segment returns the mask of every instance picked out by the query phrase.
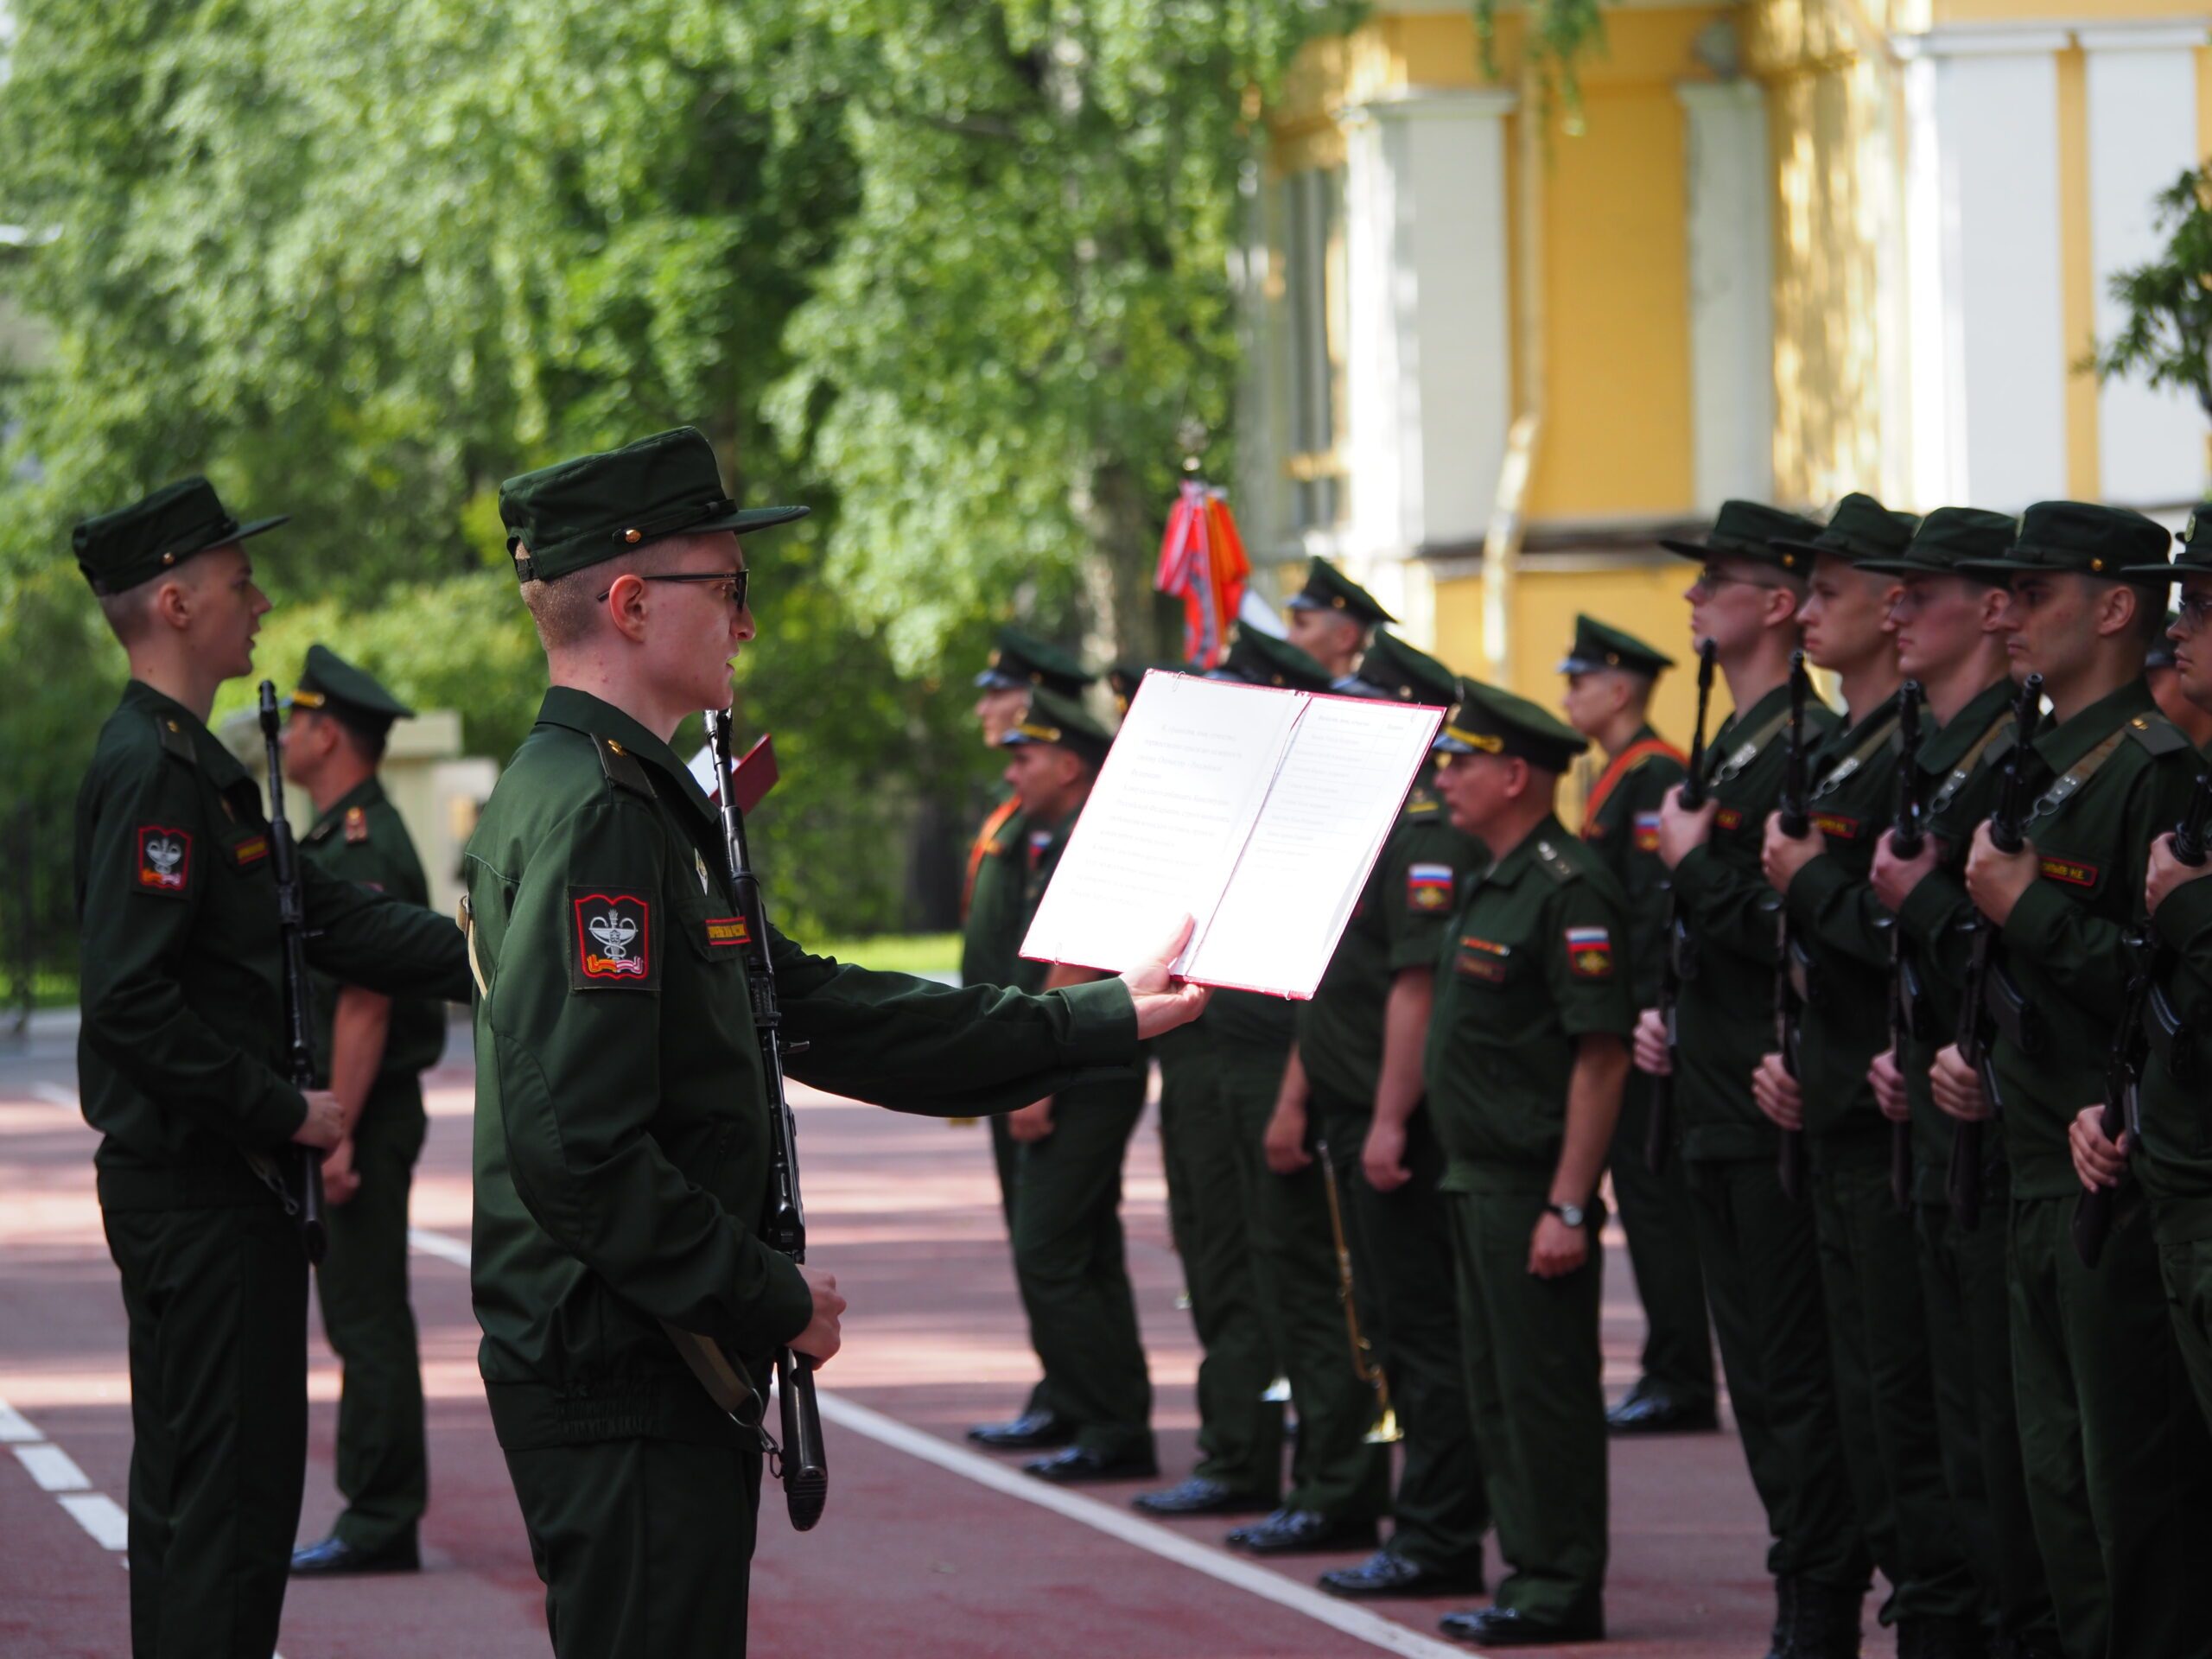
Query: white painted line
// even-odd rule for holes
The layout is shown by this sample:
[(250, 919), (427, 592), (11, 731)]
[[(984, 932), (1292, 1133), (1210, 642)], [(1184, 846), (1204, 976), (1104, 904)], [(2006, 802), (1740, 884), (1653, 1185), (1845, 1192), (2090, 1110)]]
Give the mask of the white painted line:
[(409, 1232), (409, 1243), (415, 1249), (467, 1270), (471, 1265), (470, 1249), (467, 1242), (426, 1230), (411, 1228)]
[(81, 1112), (80, 1098), (75, 1091), (57, 1084), (39, 1081), (31, 1086), (31, 1092), (41, 1101), (73, 1112)]
[(41, 1441), (45, 1437), (39, 1430), (3, 1400), (0, 1400), (0, 1444), (23, 1444)]
[(123, 1508), (105, 1494), (91, 1493), (63, 1496), (58, 1501), (102, 1548), (119, 1552), (125, 1549), (128, 1542), (128, 1517)]
[(61, 1447), (49, 1443), (15, 1446), (15, 1454), (42, 1491), (52, 1493), (87, 1491), (92, 1485), (86, 1475)]

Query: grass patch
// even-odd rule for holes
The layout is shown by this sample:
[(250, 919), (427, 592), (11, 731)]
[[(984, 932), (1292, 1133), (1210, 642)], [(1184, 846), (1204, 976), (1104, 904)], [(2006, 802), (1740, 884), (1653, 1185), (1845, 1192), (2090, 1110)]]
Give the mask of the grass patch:
[(913, 935), (881, 935), (863, 938), (802, 941), (809, 951), (877, 970), (922, 974), (950, 974), (957, 972), (962, 937), (955, 933)]

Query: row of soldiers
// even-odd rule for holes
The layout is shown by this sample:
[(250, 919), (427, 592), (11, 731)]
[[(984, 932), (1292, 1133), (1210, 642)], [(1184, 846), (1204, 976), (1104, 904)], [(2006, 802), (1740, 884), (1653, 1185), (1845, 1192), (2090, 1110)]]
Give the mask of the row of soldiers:
[[(1346, 1597), (1476, 1593), (1491, 1529), (1509, 1571), (1488, 1607), (1446, 1618), (1447, 1631), (1493, 1646), (1602, 1636), (1607, 1473), (1597, 1340), (1599, 1179), (1608, 1164), (1650, 1323), (1643, 1379), (1611, 1415), (1616, 1433), (1712, 1422), (1708, 1306), (1737, 1426), (1771, 1535), (1772, 1659), (1857, 1655), (1875, 1568), (1902, 1656), (2172, 1656), (2212, 1651), (2190, 1567), (2212, 1530), (2212, 1130), (2192, 1035), (2208, 997), (2202, 739), (2212, 733), (2212, 653), (2196, 655), (2212, 597), (2212, 511), (2180, 539), (2136, 512), (2075, 502), (1905, 515), (1854, 493), (1824, 524), (1755, 503), (1727, 502), (1706, 537), (1663, 543), (1699, 567), (1686, 595), (1702, 672), (1697, 746), (1681, 756), (1645, 718), (1664, 652), (1586, 617), (1564, 664), (1572, 728), (1414, 650), (1371, 596), (1317, 560), (1281, 641), (1244, 629), (1219, 672), (1255, 683), (1450, 706), (1433, 766), (1414, 785), (1319, 993), (1305, 1006), (1219, 990), (1199, 1023), (1155, 1045), (1171, 1215), (1201, 1347), (1199, 1462), (1191, 1478), (1136, 1502), (1159, 1516), (1258, 1512), (1227, 1541), (1263, 1555), (1376, 1542), (1367, 1560), (1319, 1580)], [(1154, 1473), (1147, 1383), (1113, 1208), (1144, 1084), (1133, 1071), (1107, 1120), (1056, 1146), (1072, 1111), (1008, 1125), (997, 1150), (1018, 1277), (1045, 1375), (1020, 1415), (971, 1432), (985, 1446), (1058, 1451), (1027, 1465), (1047, 1480)], [(1010, 630), (982, 680), (984, 735), (1010, 749), (1081, 747), (1057, 794), (1030, 791), (1021, 764), (970, 857), (965, 971), (1019, 976), (1018, 943), (1110, 737), (1078, 702), (1088, 677), (1067, 654)], [(1550, 814), (1560, 779), (1591, 738), (1605, 755), (1574, 838)], [(1386, 1403), (1404, 1438), (1395, 1486), (1373, 1428)], [(1717, 673), (1734, 709), (1707, 745), (1703, 690)], [(1298, 1413), (1287, 1487), (1280, 1453), (1284, 1395)], [(1807, 664), (1832, 681), (1840, 710), (1812, 692)]]

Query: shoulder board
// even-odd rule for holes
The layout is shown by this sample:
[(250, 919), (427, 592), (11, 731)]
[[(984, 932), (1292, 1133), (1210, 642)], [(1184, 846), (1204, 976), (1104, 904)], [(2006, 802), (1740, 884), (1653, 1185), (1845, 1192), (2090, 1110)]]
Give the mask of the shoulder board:
[(1563, 885), (1578, 879), (1583, 873), (1581, 868), (1568, 856), (1561, 845), (1547, 838), (1538, 840), (1534, 846), (1535, 863), (1556, 882)]
[(2128, 722), (2130, 736), (2150, 754), (2161, 756), (2190, 748), (2188, 737), (2161, 714), (2133, 715)]
[(369, 815), (364, 807), (356, 805), (347, 809), (344, 819), (344, 837), (348, 843), (365, 843), (370, 840), (370, 828)]
[(1409, 792), (1403, 809), (1403, 813), (1408, 816), (1433, 814), (1440, 810), (1440, 801), (1433, 789), (1425, 785), (1415, 785)]
[(162, 745), (169, 755), (188, 765), (197, 766), (196, 753), (190, 734), (183, 731), (180, 721), (164, 715), (156, 715), (155, 725)]
[(593, 741), (605, 775), (610, 783), (651, 799), (656, 797), (650, 777), (642, 764), (615, 739), (594, 735)]

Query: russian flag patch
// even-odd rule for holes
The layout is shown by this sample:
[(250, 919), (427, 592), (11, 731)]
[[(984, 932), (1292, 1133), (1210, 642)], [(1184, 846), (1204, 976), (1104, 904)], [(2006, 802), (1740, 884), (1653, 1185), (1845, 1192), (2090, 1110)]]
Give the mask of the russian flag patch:
[(1454, 883), (1454, 874), (1451, 865), (1441, 863), (1415, 863), (1408, 866), (1407, 872), (1407, 899), (1409, 908), (1419, 912), (1432, 913), (1447, 909), (1451, 904)]
[(1565, 929), (1571, 972), (1579, 976), (1597, 978), (1611, 976), (1614, 969), (1609, 928), (1602, 926), (1580, 926)]

